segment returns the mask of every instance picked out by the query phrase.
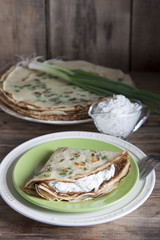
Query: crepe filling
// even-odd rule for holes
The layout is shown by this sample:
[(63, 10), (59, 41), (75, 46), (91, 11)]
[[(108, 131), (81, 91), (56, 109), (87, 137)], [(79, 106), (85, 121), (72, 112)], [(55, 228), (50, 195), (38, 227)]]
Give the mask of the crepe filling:
[(115, 168), (113, 163), (110, 168), (103, 171), (101, 171), (95, 174), (93, 174), (89, 176), (81, 178), (77, 180), (76, 179), (74, 183), (63, 182), (59, 182), (51, 181), (47, 184), (51, 187), (54, 187), (57, 192), (67, 193), (68, 192), (89, 192), (93, 190), (96, 192), (102, 183), (109, 180), (113, 177), (114, 177), (115, 172)]

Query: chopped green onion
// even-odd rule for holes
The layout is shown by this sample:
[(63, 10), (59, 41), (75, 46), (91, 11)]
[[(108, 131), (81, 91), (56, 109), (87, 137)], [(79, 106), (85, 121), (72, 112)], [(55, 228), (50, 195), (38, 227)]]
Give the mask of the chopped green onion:
[(66, 172), (60, 172), (59, 175), (64, 176), (66, 176)]
[(63, 158), (59, 160), (61, 161), (60, 162), (64, 161), (64, 158)]
[(52, 171), (53, 168), (51, 167), (49, 167), (45, 170), (50, 171)]
[(103, 160), (107, 160), (107, 156), (102, 156), (101, 159)]
[(50, 174), (44, 174), (44, 177), (50, 177), (52, 175)]

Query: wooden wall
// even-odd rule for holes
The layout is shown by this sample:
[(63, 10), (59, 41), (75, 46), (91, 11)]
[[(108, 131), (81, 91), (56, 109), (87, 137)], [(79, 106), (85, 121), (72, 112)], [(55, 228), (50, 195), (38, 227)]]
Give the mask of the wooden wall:
[(0, 66), (7, 64), (18, 60), (17, 56), (31, 57), (33, 54), (43, 56), (48, 59), (60, 56), (64, 56), (70, 59), (84, 59), (99, 64), (115, 68), (119, 68), (125, 71), (160, 71), (160, 0), (0, 0)]

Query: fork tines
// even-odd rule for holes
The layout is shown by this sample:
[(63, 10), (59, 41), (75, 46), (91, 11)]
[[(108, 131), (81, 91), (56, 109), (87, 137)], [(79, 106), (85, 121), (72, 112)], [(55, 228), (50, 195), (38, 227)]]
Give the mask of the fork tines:
[(148, 174), (160, 164), (160, 158), (155, 156), (156, 155), (149, 155), (147, 156), (140, 161), (138, 165), (139, 167), (140, 176), (141, 178), (145, 178)]

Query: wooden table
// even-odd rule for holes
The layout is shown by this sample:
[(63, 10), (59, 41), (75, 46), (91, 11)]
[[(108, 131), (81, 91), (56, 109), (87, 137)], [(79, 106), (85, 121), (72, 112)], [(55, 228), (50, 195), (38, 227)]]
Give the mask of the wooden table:
[[(160, 166), (156, 170), (156, 182), (155, 187), (151, 195), (145, 203), (135, 211), (120, 219), (107, 223), (93, 226), (83, 227), (59, 227), (45, 224), (29, 219), (18, 213), (11, 208), (0, 198), (0, 239), (24, 239), (29, 240), (34, 239), (38, 240), (43, 239), (81, 239), (85, 240), (90, 239), (95, 240), (102, 239), (119, 240), (121, 239), (126, 240), (130, 239), (131, 240), (159, 240), (160, 238)], [(97, 132), (97, 130), (93, 123), (88, 123), (69, 126), (64, 126), (50, 125), (30, 122), (12, 117), (1, 111), (0, 114), (0, 162), (13, 149), (20, 144), (32, 138), (45, 134), (64, 131), (88, 131)], [(160, 155), (160, 116), (153, 114), (151, 114), (147, 122), (135, 133), (130, 137), (130, 142), (147, 154), (152, 153)], [(160, 94), (160, 74), (146, 73), (130, 73), (137, 86)]]

